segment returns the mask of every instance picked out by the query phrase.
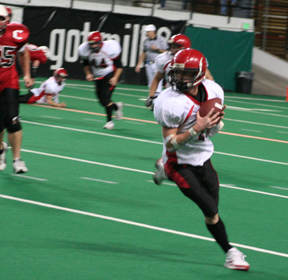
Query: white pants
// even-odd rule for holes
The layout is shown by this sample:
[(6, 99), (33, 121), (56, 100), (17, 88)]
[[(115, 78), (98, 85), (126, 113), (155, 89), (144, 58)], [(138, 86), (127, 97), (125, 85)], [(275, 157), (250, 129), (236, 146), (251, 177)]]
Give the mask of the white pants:
[[(146, 75), (148, 82), (148, 87), (150, 88), (152, 81), (154, 77), (157, 72), (156, 63), (147, 64), (149, 63), (145, 64), (146, 74)], [(159, 82), (159, 83), (156, 91), (154, 96), (158, 96), (161, 91), (162, 91), (163, 79)]]

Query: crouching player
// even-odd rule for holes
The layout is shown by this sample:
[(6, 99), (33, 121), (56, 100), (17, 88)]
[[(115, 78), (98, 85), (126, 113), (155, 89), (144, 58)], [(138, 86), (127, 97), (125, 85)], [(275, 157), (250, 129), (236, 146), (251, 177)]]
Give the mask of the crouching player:
[(59, 96), (60, 92), (64, 89), (65, 85), (65, 81), (68, 75), (68, 72), (63, 68), (59, 68), (54, 71), (54, 75), (47, 80), (41, 84), (40, 88), (35, 88), (30, 90), (27, 94), (19, 96), (19, 103), (26, 103), (31, 104), (35, 103), (42, 104), (47, 104), (56, 107), (66, 107), (66, 104), (63, 102), (59, 103)]

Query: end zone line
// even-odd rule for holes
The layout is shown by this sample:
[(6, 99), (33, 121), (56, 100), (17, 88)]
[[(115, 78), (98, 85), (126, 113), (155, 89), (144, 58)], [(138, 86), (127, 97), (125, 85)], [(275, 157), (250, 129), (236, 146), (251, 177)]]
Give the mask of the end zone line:
[[(16, 201), (30, 204), (44, 207), (68, 212), (83, 215), (101, 219), (108, 220), (121, 223), (140, 227), (173, 234), (198, 239), (212, 242), (216, 241), (214, 239), (198, 235), (168, 229), (149, 225), (122, 219), (101, 215), (79, 210), (63, 207), (58, 206), (35, 201), (9, 196), (0, 194), (0, 198)], [(288, 258), (288, 254), (259, 248), (236, 243), (229, 243), (235, 246), (251, 250), (278, 256), (284, 257)]]

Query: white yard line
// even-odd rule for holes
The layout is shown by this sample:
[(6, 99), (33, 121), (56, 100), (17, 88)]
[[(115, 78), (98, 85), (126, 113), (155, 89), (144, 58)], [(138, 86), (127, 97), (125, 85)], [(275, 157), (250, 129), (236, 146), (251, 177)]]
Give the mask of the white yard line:
[(108, 181), (95, 178), (84, 177), (80, 177), (80, 179), (91, 181), (102, 182), (100, 183), (114, 184), (118, 184), (118, 182)]
[(20, 177), (33, 180), (40, 181), (47, 181), (49, 180), (41, 178), (33, 177), (21, 174), (10, 174), (13, 176)]
[[(0, 197), (3, 199), (11, 200), (20, 202), (39, 206), (57, 210), (68, 212), (76, 214), (88, 216), (100, 219), (107, 220), (120, 223), (149, 229), (157, 231), (165, 232), (171, 234), (197, 239), (203, 240), (211, 242), (215, 242), (214, 239), (203, 236), (188, 233), (169, 229), (150, 225), (113, 217), (93, 213), (70, 208), (62, 207), (55, 205), (40, 202), (26, 199), (19, 198), (11, 196), (0, 194)], [(232, 245), (250, 250), (283, 257), (288, 257), (288, 254), (280, 252), (268, 250), (261, 248), (251, 246), (242, 244), (235, 243), (231, 243)]]

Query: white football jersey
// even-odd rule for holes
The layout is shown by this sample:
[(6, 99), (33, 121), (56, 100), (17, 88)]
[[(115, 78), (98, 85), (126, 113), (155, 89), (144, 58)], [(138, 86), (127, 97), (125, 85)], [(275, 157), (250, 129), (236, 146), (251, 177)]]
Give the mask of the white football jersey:
[(80, 45), (78, 49), (80, 58), (83, 59), (87, 59), (91, 68), (94, 78), (101, 78), (107, 75), (115, 70), (114, 63), (115, 59), (120, 56), (121, 52), (121, 47), (119, 43), (115, 40), (109, 40), (107, 41), (103, 41), (103, 44), (99, 52), (97, 53), (90, 50), (88, 42), (85, 42)]
[[(186, 131), (196, 123), (196, 114), (202, 104), (190, 95), (180, 92), (170, 87), (160, 93), (154, 104), (154, 116), (160, 125), (169, 128), (178, 128), (177, 134), (180, 134)], [(191, 139), (185, 144), (179, 146), (175, 153), (168, 153), (164, 142), (163, 147), (163, 161), (165, 164), (170, 156), (176, 157), (177, 164), (189, 164), (195, 166), (203, 166), (204, 162), (208, 160), (212, 156), (214, 149), (213, 143), (205, 133), (199, 133)], [(209, 80), (205, 80), (200, 84), (199, 88), (202, 87), (201, 92), (206, 96), (202, 103), (207, 100), (218, 96), (222, 101), (222, 105), (224, 102), (224, 93), (221, 87), (213, 81)]]
[(157, 71), (158, 72), (162, 74), (164, 74), (166, 82), (166, 87), (170, 86), (169, 82), (168, 84), (169, 78), (169, 74), (171, 61), (173, 57), (170, 51), (167, 51), (157, 56), (155, 61), (156, 65)]
[(40, 98), (35, 102), (42, 104), (46, 104), (47, 102), (47, 95), (52, 96), (52, 100), (56, 103), (59, 103), (59, 93), (64, 89), (65, 85), (65, 84), (63, 81), (60, 86), (56, 81), (54, 75), (47, 80), (41, 84), (40, 88), (35, 88), (31, 90), (32, 93), (38, 98)]

